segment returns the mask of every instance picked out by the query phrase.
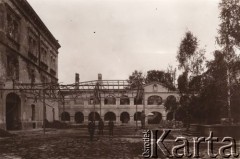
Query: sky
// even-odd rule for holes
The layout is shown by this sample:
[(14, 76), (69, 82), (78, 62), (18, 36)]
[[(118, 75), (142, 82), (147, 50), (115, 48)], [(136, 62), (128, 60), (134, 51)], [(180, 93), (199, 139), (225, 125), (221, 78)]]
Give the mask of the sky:
[(198, 38), (199, 44), (199, 48), (206, 48), (206, 56), (208, 60), (212, 59), (214, 50), (218, 49), (216, 42), (217, 30), (220, 23), (218, 6), (219, 0), (27, 0), (54, 36), (59, 42), (61, 46), (59, 50), (58, 63), (58, 74), (59, 82), (68, 83), (74, 83), (76, 73), (80, 73), (80, 81), (88, 81), (97, 79), (97, 74), (101, 72), (103, 80), (111, 79), (112, 80), (125, 80), (135, 70), (139, 70), (146, 74), (147, 70), (166, 70), (169, 65), (177, 68), (178, 64), (176, 60), (178, 49), (186, 31), (190, 31)]

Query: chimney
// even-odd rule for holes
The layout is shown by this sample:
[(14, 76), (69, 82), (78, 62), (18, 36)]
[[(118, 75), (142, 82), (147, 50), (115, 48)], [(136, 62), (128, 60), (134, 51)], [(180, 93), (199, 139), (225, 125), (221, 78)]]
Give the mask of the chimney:
[(102, 74), (99, 73), (98, 76), (98, 80), (101, 81), (102, 79)]
[(79, 89), (79, 84), (80, 80), (79, 75), (78, 73), (75, 73), (75, 89)]

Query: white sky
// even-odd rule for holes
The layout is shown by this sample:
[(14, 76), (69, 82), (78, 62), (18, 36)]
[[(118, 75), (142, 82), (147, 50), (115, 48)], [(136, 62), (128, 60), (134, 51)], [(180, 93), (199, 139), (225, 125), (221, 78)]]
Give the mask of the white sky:
[(207, 58), (210, 59), (214, 50), (218, 48), (215, 41), (216, 36), (219, 23), (219, 18), (218, 0), (28, 0), (28, 1), (52, 33), (59, 41), (62, 47), (59, 50), (59, 82), (70, 83), (74, 83), (74, 76), (77, 71), (80, 75), (80, 81), (97, 80), (97, 73), (102, 73), (103, 79), (127, 79), (130, 74), (135, 70), (140, 70), (144, 72), (153, 69), (162, 70), (166, 70), (169, 64), (177, 68), (176, 56), (180, 42), (187, 30), (192, 31), (194, 35), (198, 37), (200, 49), (206, 47), (207, 53)]

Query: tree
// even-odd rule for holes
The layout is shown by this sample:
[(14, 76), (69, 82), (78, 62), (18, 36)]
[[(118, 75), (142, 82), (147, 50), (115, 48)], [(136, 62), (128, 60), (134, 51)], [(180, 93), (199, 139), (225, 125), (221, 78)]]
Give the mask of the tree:
[(230, 75), (235, 72), (231, 72), (230, 68), (231, 68), (229, 64), (233, 63), (233, 62), (236, 58), (235, 49), (240, 47), (240, 1), (238, 0), (221, 0), (223, 1), (219, 4), (220, 12), (220, 17), (221, 21), (220, 28), (218, 31), (219, 35), (217, 38), (217, 42), (222, 48), (222, 50), (224, 54), (224, 60), (226, 61), (227, 65), (227, 73), (226, 77), (227, 81), (227, 98), (228, 118), (232, 119), (231, 118), (231, 82)]
[[(138, 125), (137, 118), (138, 120), (138, 115), (137, 111), (138, 113), (137, 107), (138, 103), (140, 103), (142, 101), (143, 97), (143, 86), (145, 83), (145, 78), (142, 73), (143, 72), (139, 71), (135, 70), (132, 74), (132, 75), (129, 76), (128, 82), (130, 85), (130, 89), (134, 89), (138, 90), (136, 92), (135, 105), (136, 103), (136, 130), (138, 126)], [(145, 109), (144, 107), (143, 113), (145, 113)]]
[(178, 81), (178, 88), (181, 95), (189, 93), (188, 92), (188, 76), (187, 72), (183, 72), (178, 78), (177, 83)]
[(175, 87), (173, 83), (173, 78), (170, 72), (166, 72), (157, 70), (151, 70), (147, 72), (146, 81), (146, 83), (157, 82), (161, 83), (170, 90), (175, 90)]
[(191, 117), (194, 113), (198, 114), (193, 111), (197, 110), (193, 107), (193, 104), (196, 104), (198, 100), (196, 100), (195, 95), (196, 94), (201, 90), (202, 82), (202, 77), (201, 75), (204, 70), (205, 58), (205, 49), (198, 49), (198, 39), (189, 31), (185, 32), (185, 36), (181, 41), (177, 56), (177, 60), (179, 63), (179, 69), (183, 70), (182, 74), (178, 77), (178, 88), (180, 92), (180, 97), (181, 95), (180, 101), (181, 111), (185, 111), (186, 112), (182, 114), (185, 114), (184, 121), (188, 129), (190, 123)]
[(207, 65), (207, 70), (202, 76), (202, 86), (201, 90), (198, 95), (200, 103), (201, 110), (199, 110), (198, 114), (202, 114), (202, 118), (206, 119), (205, 120), (204, 123), (211, 124), (219, 123), (221, 117), (227, 117), (227, 113), (226, 115), (227, 110), (225, 109), (227, 104), (227, 91), (226, 93), (227, 85), (226, 78), (225, 76), (227, 73), (226, 61), (224, 59), (224, 54), (220, 51), (215, 51), (214, 56), (214, 60), (208, 62)]
[(187, 31), (184, 38), (183, 39), (180, 44), (179, 50), (178, 52), (177, 59), (179, 63), (179, 67), (180, 69), (184, 69), (187, 73), (189, 69), (189, 59), (194, 55), (196, 51), (198, 46), (198, 42), (196, 37), (189, 31)]
[(166, 100), (166, 102), (164, 104), (165, 110), (169, 112), (173, 113), (173, 119), (175, 122), (175, 116), (178, 106), (178, 104), (176, 98), (173, 96), (169, 96)]
[(239, 48), (240, 46), (240, 1), (238, 0), (221, 0), (223, 1), (219, 4), (220, 12), (220, 17), (221, 21), (220, 28), (218, 31), (219, 35), (217, 38), (217, 42), (222, 48), (223, 46), (223, 52), (225, 53), (226, 59), (227, 61), (231, 60), (232, 57), (234, 57), (234, 48), (237, 47)]
[(145, 78), (142, 72), (140, 71), (135, 70), (129, 77), (129, 79), (127, 80), (130, 85), (130, 88), (136, 88), (134, 89), (142, 87), (145, 83)]

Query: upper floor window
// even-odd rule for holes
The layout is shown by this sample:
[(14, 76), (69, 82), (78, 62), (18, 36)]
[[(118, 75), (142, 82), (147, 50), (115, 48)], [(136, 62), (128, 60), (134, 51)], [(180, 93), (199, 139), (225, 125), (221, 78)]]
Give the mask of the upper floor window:
[(18, 41), (19, 39), (19, 20), (13, 15), (15, 14), (8, 13), (7, 16), (7, 35), (13, 39), (14, 41)]
[(148, 99), (148, 105), (161, 105), (162, 103), (162, 98), (160, 96), (154, 95), (155, 96), (150, 96)]
[(116, 98), (113, 96), (107, 96), (104, 100), (104, 104), (107, 105), (115, 105), (116, 103)]
[[(56, 57), (53, 55), (51, 55), (50, 58), (50, 64), (51, 70), (52, 68), (55, 72), (56, 68)], [(54, 54), (52, 52), (51, 50), (51, 54)]]
[(144, 99), (135, 97), (134, 100), (134, 105), (139, 105), (143, 104), (143, 100)]
[(130, 104), (130, 100), (128, 96), (121, 96), (120, 99), (120, 105), (129, 105)]
[(28, 47), (29, 45), (28, 52), (29, 58), (35, 62), (37, 62), (38, 56), (38, 41), (35, 39), (37, 39), (37, 35), (29, 28), (28, 33)]
[(42, 84), (43, 83), (48, 83), (49, 81), (48, 77), (42, 74), (40, 76)]
[(93, 105), (95, 101), (95, 105), (96, 104), (100, 104), (100, 101), (96, 99), (97, 100), (93, 100), (95, 99), (94, 96), (91, 96), (89, 99), (88, 103), (89, 105)]
[(47, 63), (46, 59), (47, 61), (47, 49), (43, 47), (41, 47), (41, 61)]
[(18, 80), (19, 78), (19, 62), (17, 57), (13, 55), (8, 55), (7, 58), (7, 75), (9, 78)]

